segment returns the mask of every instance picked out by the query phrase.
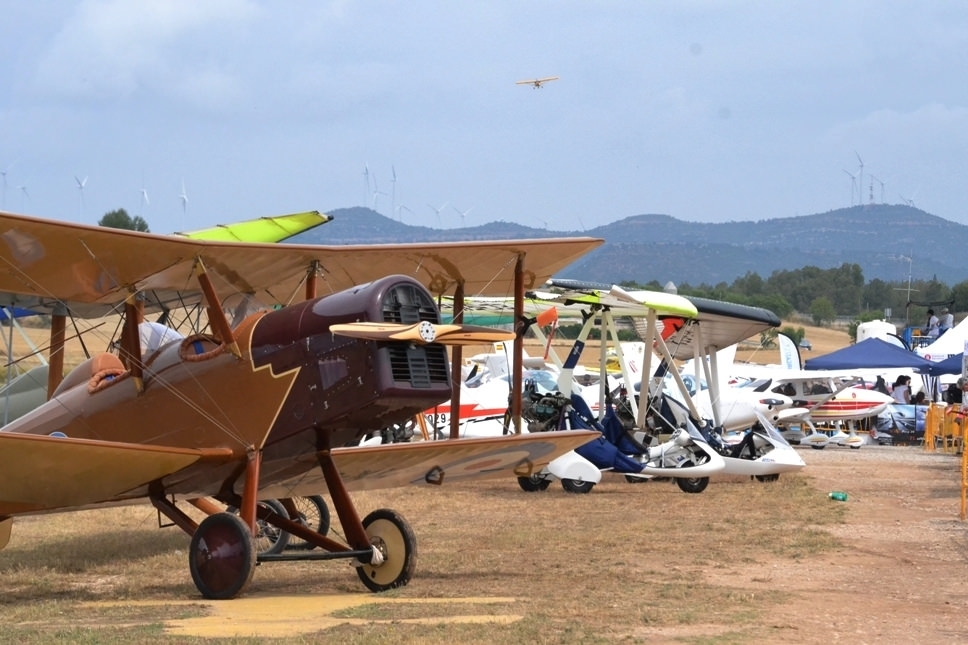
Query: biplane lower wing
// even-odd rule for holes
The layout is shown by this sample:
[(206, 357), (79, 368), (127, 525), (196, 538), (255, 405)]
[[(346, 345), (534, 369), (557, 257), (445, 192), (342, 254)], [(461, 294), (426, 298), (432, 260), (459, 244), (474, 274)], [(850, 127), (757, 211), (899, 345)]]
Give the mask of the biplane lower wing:
[[(512, 435), (494, 438), (448, 440), (333, 449), (332, 458), (348, 490), (371, 490), (412, 485), (451, 483), (455, 481), (496, 477), (527, 477), (540, 471), (545, 465), (559, 456), (600, 436), (598, 432), (577, 430), (534, 434)], [(260, 496), (265, 498), (310, 495), (325, 489), (325, 483), (319, 469), (311, 469), (297, 477), (260, 490)]]
[(124, 494), (185, 468), (202, 459), (221, 461), (229, 459), (233, 454), (227, 449), (194, 449), (111, 442), (0, 432), (0, 516), (79, 507), (123, 499)]

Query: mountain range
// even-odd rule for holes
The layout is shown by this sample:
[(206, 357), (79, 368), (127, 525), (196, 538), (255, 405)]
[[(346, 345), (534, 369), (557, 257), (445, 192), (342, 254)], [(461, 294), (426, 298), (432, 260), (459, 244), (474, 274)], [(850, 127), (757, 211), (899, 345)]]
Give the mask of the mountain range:
[(775, 271), (815, 266), (826, 269), (854, 262), (861, 267), (865, 280), (879, 279), (891, 282), (937, 279), (952, 286), (968, 278), (968, 227), (930, 214), (911, 206), (878, 204), (839, 209), (818, 214), (765, 220), (716, 223), (686, 222), (664, 214), (640, 214), (582, 231), (556, 231), (499, 220), (475, 227), (439, 229), (409, 225), (360, 206), (327, 211), (335, 220), (290, 239), (294, 243), (321, 244), (365, 244), (587, 236), (605, 239), (605, 245), (568, 266), (558, 277), (614, 283), (630, 280), (642, 284), (652, 281), (691, 285), (729, 283), (751, 271), (766, 279)]

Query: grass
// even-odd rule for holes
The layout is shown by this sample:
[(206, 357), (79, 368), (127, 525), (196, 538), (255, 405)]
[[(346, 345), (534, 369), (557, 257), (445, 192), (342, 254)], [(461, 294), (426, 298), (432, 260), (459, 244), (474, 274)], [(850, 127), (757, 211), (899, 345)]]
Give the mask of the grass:
[[(801, 475), (785, 475), (770, 485), (740, 479), (715, 482), (702, 494), (688, 496), (668, 481), (629, 485), (620, 476), (610, 475), (588, 495), (569, 495), (556, 486), (542, 493), (523, 493), (513, 480), (464, 484), (438, 489), (405, 489), (360, 493), (355, 497), (361, 514), (378, 507), (392, 507), (407, 516), (418, 537), (418, 568), (411, 585), (335, 615), (363, 622), (328, 628), (322, 637), (348, 643), (487, 643), (502, 642), (565, 643), (636, 642), (654, 628), (682, 631), (682, 642), (706, 642), (704, 634), (714, 634), (717, 642), (743, 642), (762, 633), (770, 607), (789, 598), (741, 583), (706, 579), (709, 567), (747, 567), (807, 559), (842, 547), (824, 528), (842, 522), (845, 505), (833, 505)], [(162, 624), (206, 612), (186, 570), (188, 537), (173, 528), (159, 529), (151, 507), (135, 506), (17, 519), (11, 544), (0, 554), (2, 642), (178, 643), (253, 642), (245, 639), (213, 640), (165, 635)], [(355, 574), (341, 563), (273, 563), (259, 567), (247, 593), (260, 596), (363, 593)], [(449, 616), (470, 614), (524, 617), (511, 623), (448, 623)], [(157, 601), (149, 605), (91, 605), (91, 601), (135, 600)], [(283, 639), (288, 642), (314, 641), (313, 631)], [(484, 600), (453, 605), (452, 597)], [(769, 583), (769, 574), (753, 582)]]

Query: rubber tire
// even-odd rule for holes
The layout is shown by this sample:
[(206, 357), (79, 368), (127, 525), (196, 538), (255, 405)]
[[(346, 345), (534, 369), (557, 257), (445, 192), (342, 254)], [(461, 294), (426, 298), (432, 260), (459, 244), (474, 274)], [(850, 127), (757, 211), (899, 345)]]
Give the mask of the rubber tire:
[(594, 482), (586, 481), (582, 481), (571, 479), (562, 479), (561, 482), (562, 488), (567, 492), (575, 494), (586, 494), (590, 492), (596, 484)]
[(650, 480), (646, 478), (640, 477), (636, 477), (629, 475), (625, 475), (625, 479), (627, 483), (634, 484), (644, 483)]
[(249, 528), (238, 516), (227, 511), (209, 516), (202, 521), (192, 536), (189, 552), (189, 568), (193, 581), (204, 598), (219, 600), (234, 598), (242, 592), (251, 580), (256, 564), (256, 554)]
[(357, 573), (363, 583), (370, 591), (379, 592), (407, 585), (416, 568), (417, 548), (416, 538), (411, 527), (401, 515), (391, 509), (378, 509), (365, 517), (362, 523), (363, 527), (370, 539), (370, 543), (383, 551), (384, 563), (378, 566), (366, 564), (357, 567)]
[(551, 483), (549, 479), (538, 475), (533, 475), (529, 477), (518, 477), (517, 480), (521, 489), (527, 492), (538, 492), (546, 490)]
[[(691, 494), (698, 494), (703, 492), (709, 484), (709, 477), (689, 478), (676, 477), (675, 481), (678, 486), (683, 492)], [(691, 461), (681, 463), (681, 467), (686, 467), (694, 465)]]
[(756, 475), (755, 479), (760, 482), (771, 482), (779, 480), (779, 473), (774, 474), (764, 475)]

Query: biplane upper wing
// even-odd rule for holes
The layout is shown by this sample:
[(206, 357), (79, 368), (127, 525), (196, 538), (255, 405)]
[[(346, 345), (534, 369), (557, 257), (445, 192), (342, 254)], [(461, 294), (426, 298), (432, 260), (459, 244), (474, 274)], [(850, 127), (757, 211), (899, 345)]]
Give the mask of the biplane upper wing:
[(264, 305), (288, 304), (302, 297), (301, 285), (312, 273), (320, 295), (334, 293), (392, 274), (407, 274), (422, 282), (433, 294), (442, 294), (463, 283), (466, 295), (511, 295), (516, 263), (522, 262), (526, 290), (533, 288), (604, 240), (584, 237), (499, 241), (340, 246), (255, 244), (203, 241), (120, 230), (0, 213), (0, 291), (4, 304), (49, 312), (67, 301), (76, 316), (102, 316), (135, 291), (144, 293), (147, 307), (157, 303), (183, 302), (184, 294), (199, 293), (195, 277), (201, 260), (220, 298), (239, 293), (255, 295)]
[(143, 491), (132, 496), (144, 496), (143, 488), (202, 459), (217, 462), (229, 461), (233, 454), (229, 449), (196, 449), (88, 440), (13, 433), (0, 433), (0, 516), (79, 507), (111, 500), (121, 500), (128, 491)]

